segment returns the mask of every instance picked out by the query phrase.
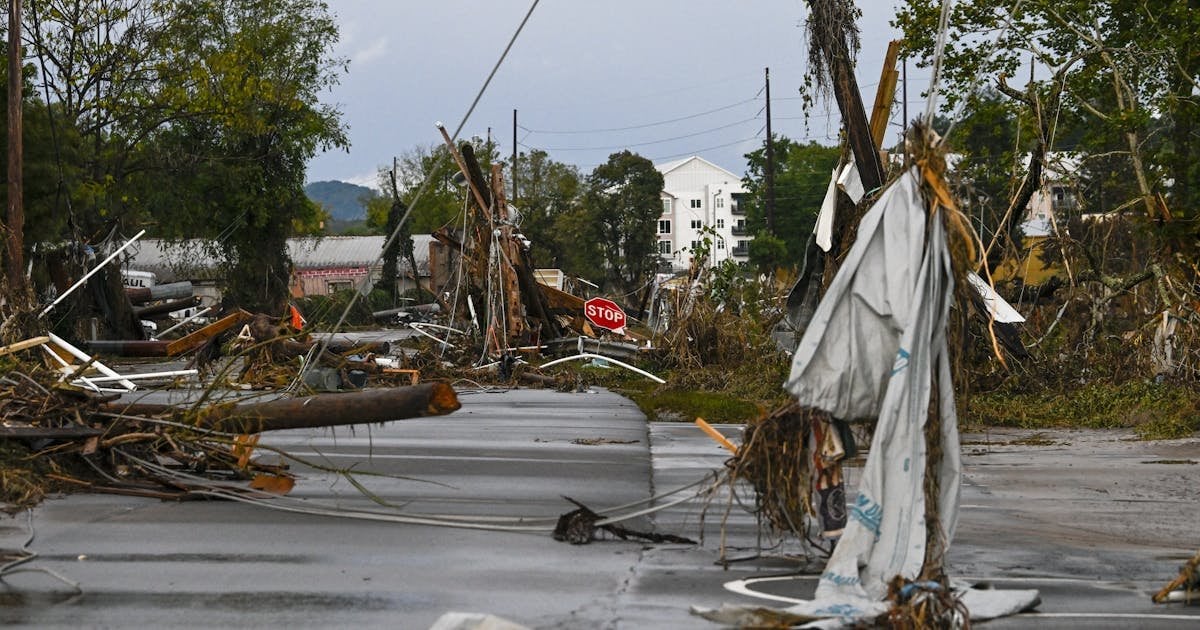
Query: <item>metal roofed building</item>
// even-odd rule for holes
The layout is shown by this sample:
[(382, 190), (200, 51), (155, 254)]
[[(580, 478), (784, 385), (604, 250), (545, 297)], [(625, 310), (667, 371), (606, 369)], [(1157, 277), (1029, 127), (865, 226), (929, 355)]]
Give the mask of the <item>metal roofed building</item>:
[[(287, 239), (287, 249), (293, 265), (291, 290), (294, 297), (318, 294), (329, 294), (339, 290), (356, 288), (368, 276), (367, 289), (382, 277), (382, 263), (379, 259), (386, 237), (382, 236), (324, 236)], [(195, 284), (219, 287), (222, 274), (217, 261), (208, 252), (204, 242), (196, 239), (177, 242), (145, 238), (134, 245), (135, 252), (127, 264), (128, 270), (153, 272), (157, 282), (190, 280)], [(430, 243), (434, 240), (429, 234), (413, 235), (414, 251), (419, 277), (428, 277)], [(403, 258), (400, 262), (400, 290), (405, 291), (413, 287), (407, 262)]]

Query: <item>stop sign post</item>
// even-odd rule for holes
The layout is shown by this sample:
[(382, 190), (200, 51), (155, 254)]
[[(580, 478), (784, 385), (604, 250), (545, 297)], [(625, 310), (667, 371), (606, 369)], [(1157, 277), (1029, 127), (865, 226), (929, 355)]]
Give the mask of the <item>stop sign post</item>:
[(584, 305), (584, 314), (587, 320), (598, 327), (610, 330), (619, 334), (623, 334), (626, 323), (626, 313), (613, 301), (598, 297), (587, 300)]

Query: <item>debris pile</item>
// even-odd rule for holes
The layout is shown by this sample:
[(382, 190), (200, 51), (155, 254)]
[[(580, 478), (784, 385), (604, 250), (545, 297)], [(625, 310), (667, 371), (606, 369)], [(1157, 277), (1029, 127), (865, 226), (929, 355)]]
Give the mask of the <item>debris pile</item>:
[(1181, 566), (1179, 576), (1167, 584), (1151, 598), (1156, 603), (1164, 603), (1170, 601), (1182, 601), (1189, 604), (1200, 599), (1200, 551)]
[[(275, 465), (253, 455), (261, 431), (366, 423), (449, 413), (460, 407), (454, 389), (442, 382), (360, 392), (351, 396), (331, 394), (263, 399), (227, 398), (217, 393), (219, 383), (210, 387), (198, 401), (153, 403), (128, 397), (138, 386), (132, 381), (164, 373), (122, 375), (54, 335), (29, 339), (0, 348), (0, 358), (6, 371), (0, 380), (0, 443), (5, 464), (0, 475), (0, 494), (9, 510), (38, 503), (48, 491), (78, 489), (174, 499), (205, 495), (203, 488), (191, 486), (174, 473), (201, 475), (209, 479), (252, 481), (247, 488), (279, 492), (292, 489), (285, 452)], [(21, 355), (41, 351), (53, 362), (53, 370)], [(196, 374), (196, 369), (167, 374)]]

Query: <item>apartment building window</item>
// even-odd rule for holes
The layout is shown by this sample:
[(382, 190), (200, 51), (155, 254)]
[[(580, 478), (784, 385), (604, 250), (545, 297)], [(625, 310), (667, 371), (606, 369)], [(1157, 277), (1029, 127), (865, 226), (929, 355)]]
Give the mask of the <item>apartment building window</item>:
[(690, 223), (691, 229), (701, 229), (702, 225), (702, 221), (697, 219), (693, 219)]
[(663, 207), (661, 212), (664, 214), (669, 214), (672, 209), (671, 199), (663, 199), (662, 202)]
[(658, 234), (671, 234), (671, 220), (660, 220), (658, 223)]
[(671, 241), (665, 240), (659, 240), (658, 245), (659, 255), (671, 255)]
[(725, 206), (725, 199), (722, 197), (717, 197), (716, 200), (716, 208), (724, 208)]
[(690, 199), (690, 207), (693, 209), (698, 209), (702, 208), (702, 199)]
[(720, 218), (716, 219), (716, 228), (719, 229), (723, 229), (725, 226), (725, 221), (723, 218)]
[(695, 251), (699, 249), (701, 244), (700, 241), (694, 240), (692, 241), (691, 242), (691, 251)]
[(725, 241), (722, 239), (717, 239), (716, 243), (717, 245), (717, 249), (720, 250), (724, 250), (725, 248)]

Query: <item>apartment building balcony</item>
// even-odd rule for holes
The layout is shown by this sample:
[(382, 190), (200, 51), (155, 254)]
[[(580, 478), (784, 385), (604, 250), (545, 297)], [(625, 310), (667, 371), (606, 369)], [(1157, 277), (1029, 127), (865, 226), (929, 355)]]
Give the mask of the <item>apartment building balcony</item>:
[(734, 225), (731, 229), (732, 235), (737, 236), (746, 236), (750, 233), (747, 227), (743, 225)]
[(732, 256), (737, 257), (747, 257), (749, 254), (749, 245), (739, 245), (732, 248), (731, 252)]

